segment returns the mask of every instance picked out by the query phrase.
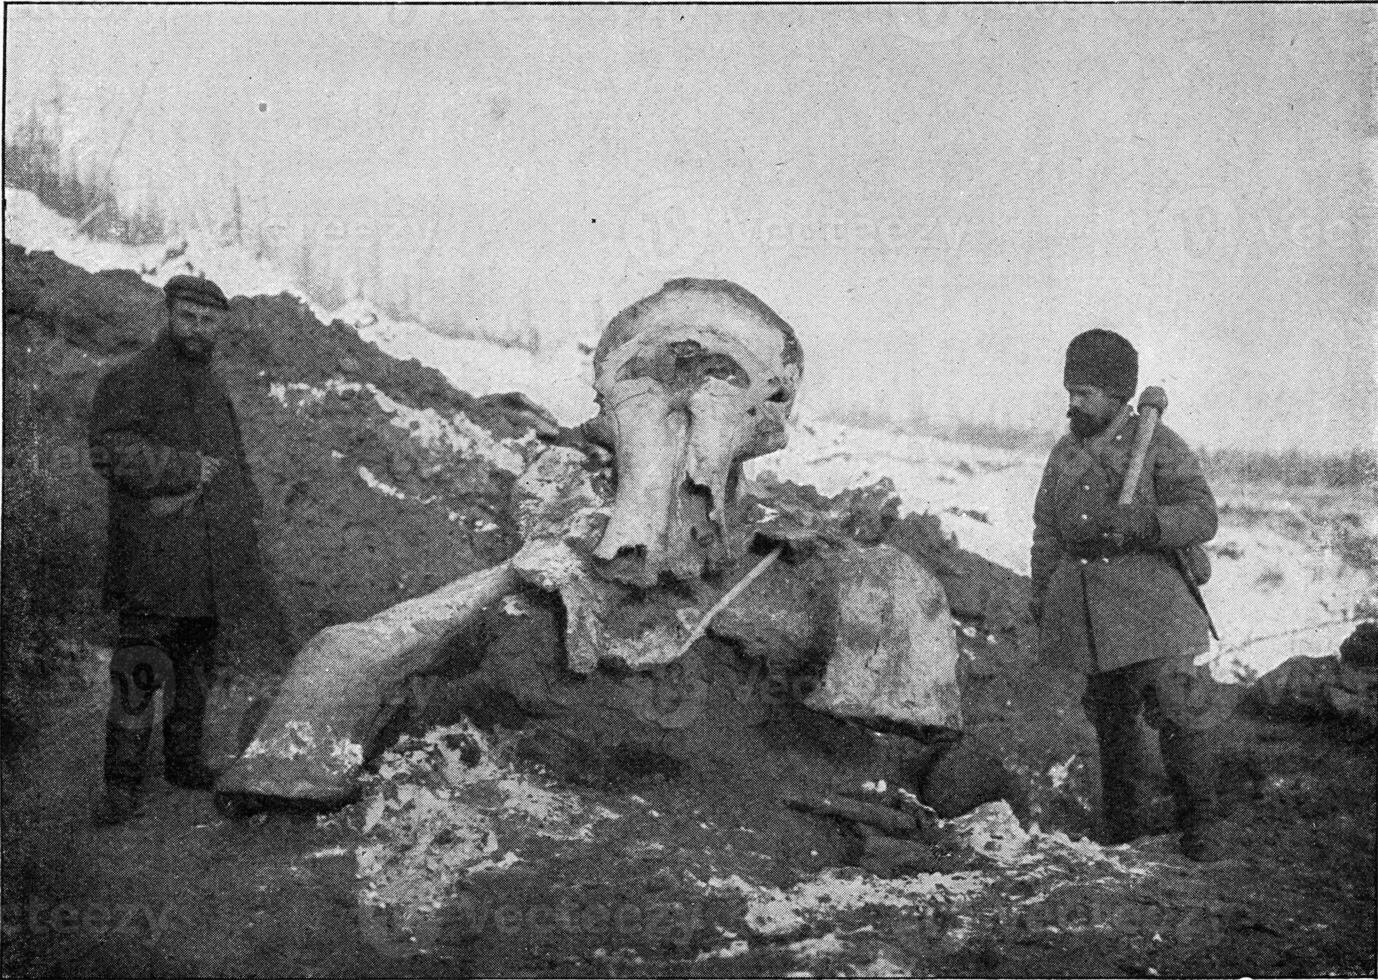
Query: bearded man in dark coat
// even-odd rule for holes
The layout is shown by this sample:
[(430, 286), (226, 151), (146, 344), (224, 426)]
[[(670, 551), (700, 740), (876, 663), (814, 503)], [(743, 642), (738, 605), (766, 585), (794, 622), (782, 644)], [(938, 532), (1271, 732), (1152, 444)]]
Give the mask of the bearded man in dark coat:
[(252, 606), (264, 587), (255, 525), (262, 505), (247, 466), (236, 414), (224, 384), (211, 367), (212, 350), (228, 314), (228, 302), (219, 287), (205, 278), (177, 275), (164, 286), (168, 323), (152, 345), (106, 375), (95, 391), (88, 438), (92, 463), (109, 485), (109, 520), (104, 602), (119, 615), (119, 636), (110, 670), (112, 688), (104, 765), (105, 792), (94, 814), (98, 823), (120, 823), (136, 813), (152, 729), (154, 692), (164, 689), (164, 771), (167, 782), (186, 789), (209, 790), (215, 779), (201, 758), (202, 723), (219, 619)]
[(1219, 699), (1207, 669), (1194, 662), (1209, 649), (1209, 620), (1184, 553), (1215, 536), (1217, 507), (1198, 460), (1180, 436), (1158, 423), (1131, 504), (1118, 504), (1141, 418), (1128, 405), (1137, 387), (1138, 354), (1125, 337), (1099, 328), (1075, 337), (1067, 350), (1063, 380), (1070, 399), (1070, 431), (1052, 450), (1036, 499), (1031, 560), (1032, 614), (1040, 626), (1040, 652), (1045, 663), (1086, 673), (1085, 707), (1099, 737), (1104, 842), (1124, 843), (1140, 835), (1141, 752), (1138, 716), (1158, 730), (1161, 753), (1174, 799), (1183, 853), (1194, 860), (1214, 860), (1219, 854), (1215, 817), (1212, 729), (1220, 722)]

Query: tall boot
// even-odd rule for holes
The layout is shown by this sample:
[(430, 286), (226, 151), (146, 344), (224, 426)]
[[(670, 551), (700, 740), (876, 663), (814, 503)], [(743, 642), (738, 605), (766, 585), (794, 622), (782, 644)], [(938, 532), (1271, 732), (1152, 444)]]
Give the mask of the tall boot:
[(138, 812), (140, 787), (151, 736), (151, 726), (133, 725), (108, 722), (106, 732), (106, 747), (104, 761), (104, 793), (93, 814), (94, 821), (100, 824), (116, 824), (125, 822)]
[(163, 725), (165, 778), (172, 785), (195, 790), (210, 790), (214, 784), (214, 776), (202, 759), (203, 722), (207, 699), (208, 676), (214, 639), (214, 627), (200, 620), (180, 623), (172, 654), (173, 684), (164, 690), (165, 712)]
[(187, 789), (206, 791), (213, 787), (215, 778), (202, 759), (202, 732), (206, 699), (204, 692), (189, 693), (190, 684), (178, 684), (172, 705), (166, 710), (163, 724), (164, 746), (164, 777), (169, 784)]
[(1099, 717), (1096, 730), (1100, 752), (1102, 799), (1102, 843), (1113, 845), (1132, 841), (1140, 835), (1139, 813), (1142, 749), (1137, 716)]
[(1216, 781), (1213, 731), (1191, 730), (1166, 722), (1160, 731), (1160, 743), (1165, 769), (1174, 801), (1183, 854), (1195, 861), (1213, 861), (1221, 858), (1217, 829)]

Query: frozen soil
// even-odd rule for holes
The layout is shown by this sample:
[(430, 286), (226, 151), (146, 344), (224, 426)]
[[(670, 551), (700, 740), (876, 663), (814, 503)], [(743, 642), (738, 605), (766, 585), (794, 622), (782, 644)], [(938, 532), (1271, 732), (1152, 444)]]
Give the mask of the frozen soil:
[[(99, 785), (111, 617), (98, 608), (105, 497), (83, 454), (85, 409), (99, 372), (151, 336), (159, 296), (130, 273), (91, 274), (6, 243), (4, 572), (3, 971), (11, 975), (648, 975), (911, 974), (971, 975), (1366, 974), (1374, 972), (1374, 742), (1371, 734), (1235, 718), (1227, 728), (1222, 783), (1229, 860), (1199, 867), (1179, 858), (1167, 833), (1111, 850), (1082, 839), (1092, 829), (1097, 757), (1075, 678), (1051, 676), (1034, 662), (1023, 577), (957, 547), (931, 516), (899, 517), (883, 486), (852, 498), (853, 536), (900, 546), (940, 575), (957, 618), (968, 747), (999, 758), (1025, 789), (1015, 814), (999, 802), (943, 825), (930, 870), (881, 879), (855, 868), (857, 841), (843, 825), (781, 805), (782, 784), (833, 779), (830, 764), (784, 753), (746, 766), (689, 765), (649, 746), (583, 767), (522, 750), (520, 733), (491, 732), (514, 746), (486, 783), (473, 783), (470, 763), (402, 766), (408, 746), (423, 745), (430, 723), (401, 731), (364, 800), (335, 815), (277, 813), (235, 823), (220, 817), (207, 795), (172, 789), (152, 775), (143, 815), (120, 828), (93, 828), (87, 812)], [(269, 692), (300, 642), (330, 623), (359, 619), (510, 555), (517, 542), (507, 503), (512, 480), (535, 447), (522, 404), (470, 398), (418, 364), (393, 362), (341, 324), (321, 325), (292, 298), (238, 300), (221, 359), (243, 421), (252, 466), (267, 502), (263, 544), (281, 612), (226, 629), (222, 676)], [(539, 827), (511, 802), (556, 807)], [(1167, 830), (1169, 800), (1159, 791), (1150, 814)], [(807, 488), (775, 487), (816, 507), (827, 503)], [(398, 901), (377, 902), (379, 881), (402, 886)], [(219, 725), (241, 743), (254, 719)]]
[[(75, 684), (46, 696), (44, 731), (5, 763), (4, 968), (8, 975), (778, 975), (799, 970), (833, 975), (872, 971), (941, 975), (1366, 975), (1374, 969), (1374, 755), (1372, 742), (1346, 742), (1346, 732), (1241, 720), (1232, 727), (1226, 784), (1228, 861), (1202, 867), (1175, 855), (1171, 837), (1149, 837), (1129, 847), (1062, 846), (1043, 834), (1006, 863), (969, 845), (955, 847), (941, 873), (878, 880), (847, 866), (848, 837), (836, 824), (781, 807), (773, 787), (721, 777), (685, 779), (633, 768), (563, 788), (589, 809), (610, 811), (584, 837), (523, 837), (519, 860), (504, 869), (478, 872), (455, 887), (439, 907), (408, 919), (362, 899), (358, 849), (367, 842), (362, 804), (328, 819), (284, 813), (237, 823), (219, 817), (206, 794), (187, 793), (151, 780), (144, 815), (121, 828), (94, 829), (85, 814), (98, 781), (103, 701), (99, 687)], [(836, 879), (852, 883), (874, 899), (850, 908), (841, 898), (791, 906), (805, 911), (778, 930), (761, 912), (763, 902)], [(898, 885), (914, 891), (896, 904), (877, 904), (879, 890)], [(498, 856), (516, 839), (500, 822)], [(848, 893), (835, 884), (824, 896)]]

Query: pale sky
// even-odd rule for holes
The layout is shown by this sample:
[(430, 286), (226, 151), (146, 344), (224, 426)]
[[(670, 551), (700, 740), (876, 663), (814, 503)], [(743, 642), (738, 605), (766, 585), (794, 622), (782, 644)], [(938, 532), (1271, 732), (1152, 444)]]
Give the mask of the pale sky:
[(1062, 426), (1061, 361), (1067, 340), (1089, 325), (1115, 326), (1141, 350), (1141, 383), (1166, 387), (1169, 422), (1193, 444), (1334, 450), (1373, 445), (1376, 407), (1371, 278), (1365, 256), (1369, 188), (1363, 139), (1371, 114), (1367, 7), (1137, 7), (709, 8), (124, 7), (8, 8), (7, 121), (62, 89), (73, 153), (108, 164), (123, 186), (150, 189), (170, 210), (221, 209), (230, 183), (240, 186), (249, 223), (284, 242), (312, 236), (338, 258), (408, 287), (435, 327), (531, 325), (544, 334), (587, 337), (620, 308), (679, 274), (729, 278), (752, 290), (795, 326), (806, 352), (803, 402), (816, 410), (851, 406), (1049, 427)]

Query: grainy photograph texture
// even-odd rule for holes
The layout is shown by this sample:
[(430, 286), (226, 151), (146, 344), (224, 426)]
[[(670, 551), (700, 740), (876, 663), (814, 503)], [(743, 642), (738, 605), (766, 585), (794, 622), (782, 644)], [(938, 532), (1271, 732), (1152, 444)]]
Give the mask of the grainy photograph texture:
[(0, 970), (7, 976), (1361, 976), (1375, 973), (1375, 728), (1378, 724), (1378, 392), (1373, 311), (1374, 9), (1357, 5), (951, 5), (771, 6), (139, 5), (9, 3), (4, 8), (4, 248)]

